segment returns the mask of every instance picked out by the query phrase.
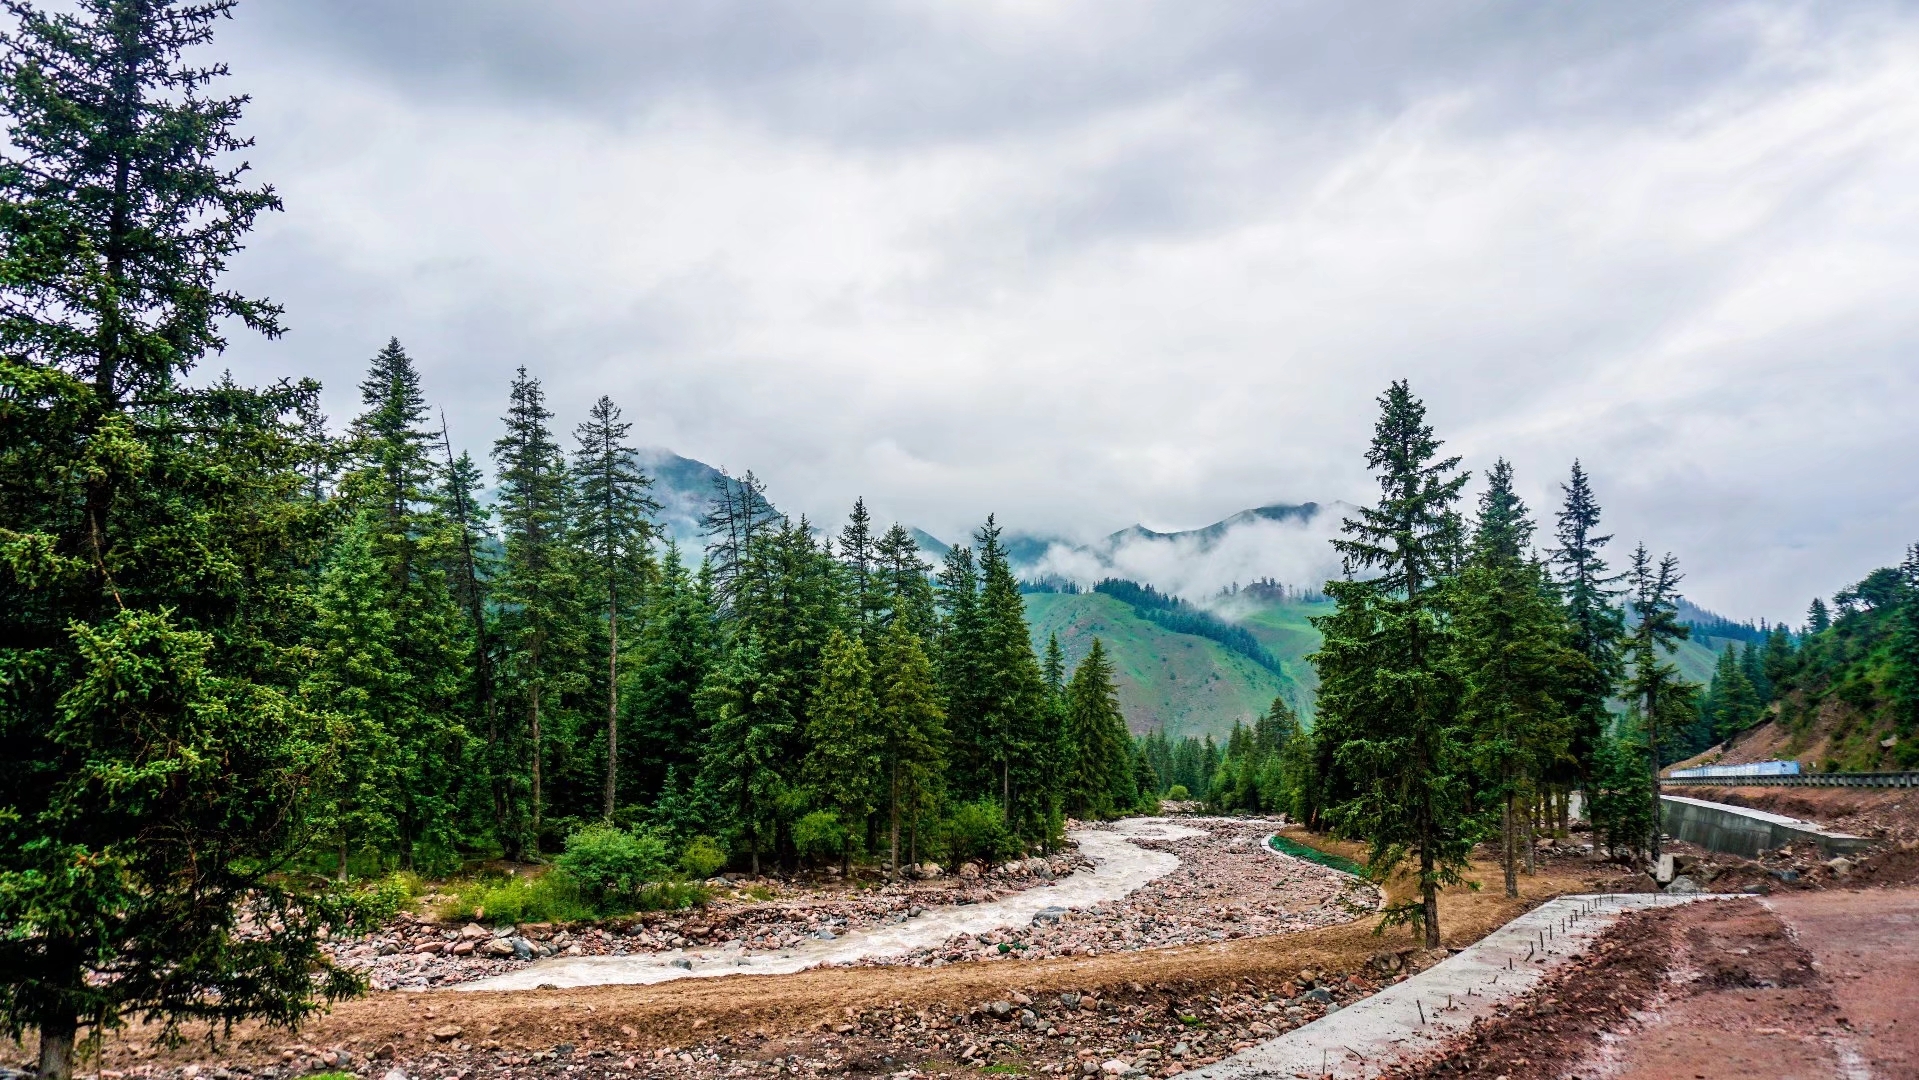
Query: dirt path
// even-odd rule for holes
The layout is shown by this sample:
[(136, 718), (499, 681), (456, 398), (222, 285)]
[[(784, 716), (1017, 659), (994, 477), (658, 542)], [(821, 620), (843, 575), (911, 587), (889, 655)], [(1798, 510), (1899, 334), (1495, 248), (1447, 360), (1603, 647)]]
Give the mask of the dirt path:
[(1526, 1001), (1481, 1025), (1424, 1064), (1393, 1076), (1431, 1078), (1471, 1070), (1521, 1080), (1598, 1080), (1719, 1080), (1919, 1077), (1919, 1029), (1910, 1012), (1919, 995), (1919, 890), (1905, 888), (1813, 892), (1707, 903), (1629, 916), (1608, 933), (1592, 956), (1539, 988)]
[(1836, 1000), (1870, 1074), (1876, 1077), (1919, 1077), (1919, 975), (1919, 889), (1901, 889), (1800, 893), (1769, 898), (1765, 905), (1785, 921), (1797, 943), (1811, 955), (1816, 970)]

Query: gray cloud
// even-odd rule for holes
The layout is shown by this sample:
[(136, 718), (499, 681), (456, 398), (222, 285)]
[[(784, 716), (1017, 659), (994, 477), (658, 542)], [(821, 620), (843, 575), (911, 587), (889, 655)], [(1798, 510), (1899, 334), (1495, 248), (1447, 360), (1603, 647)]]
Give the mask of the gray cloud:
[(509, 372), (522, 362), (545, 379), (566, 427), (603, 391), (623, 404), (645, 442), (770, 479), (781, 505), (834, 518), (860, 493), (880, 512), (955, 537), (993, 509), (1014, 527), (1092, 537), (1130, 523), (1191, 528), (1255, 504), (1369, 498), (1360, 457), (1384, 383), (1408, 376), (1469, 468), (1508, 455), (1542, 514), (1574, 455), (1593, 471), (1622, 547), (1640, 537), (1683, 558), (1698, 602), (1741, 616), (1795, 617), (1813, 592), (1829, 593), (1919, 538), (1919, 439), (1909, 418), (1918, 369), (1919, 13), (1912, 5), (1415, 3), (667, 4), (251, 0), (223, 40), (259, 142), (252, 161), (287, 197), (235, 268), (241, 285), (287, 302), (293, 333), (282, 343), (237, 342), (224, 361), (248, 377), (317, 372), (343, 418), (365, 359), (394, 333), (417, 355), (461, 442), (481, 451), (494, 434)]

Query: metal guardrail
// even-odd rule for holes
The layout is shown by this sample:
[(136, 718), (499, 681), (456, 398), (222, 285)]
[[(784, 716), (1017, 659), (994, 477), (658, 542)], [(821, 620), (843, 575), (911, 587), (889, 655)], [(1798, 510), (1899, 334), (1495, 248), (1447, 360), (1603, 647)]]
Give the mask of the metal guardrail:
[(1730, 787), (1775, 786), (1902, 788), (1919, 788), (1919, 771), (1896, 771), (1892, 772), (1843, 772), (1764, 776), (1661, 777), (1661, 786), (1726, 786)]

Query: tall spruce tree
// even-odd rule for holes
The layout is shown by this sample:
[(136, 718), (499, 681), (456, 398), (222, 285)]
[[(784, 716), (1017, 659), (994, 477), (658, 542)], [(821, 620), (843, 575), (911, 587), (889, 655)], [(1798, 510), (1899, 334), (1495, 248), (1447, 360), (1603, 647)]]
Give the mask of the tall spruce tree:
[(879, 797), (886, 740), (867, 650), (858, 637), (833, 629), (821, 650), (819, 677), (809, 705), (806, 732), (809, 745), (804, 776), (815, 797), (835, 813), (846, 837), (841, 852), (842, 870), (850, 874), (852, 853), (860, 824), (875, 810)]
[(1006, 819), (1022, 835), (1033, 835), (1043, 825), (1052, 779), (1044, 774), (1044, 760), (1039, 756), (1044, 694), (1042, 677), (1025, 621), (1023, 600), (992, 516), (974, 536), (979, 545), (981, 581), (975, 675), (978, 682), (976, 733), (985, 774), (977, 778), (999, 801)]
[(653, 518), (661, 506), (649, 493), (652, 481), (639, 466), (636, 449), (624, 442), (631, 428), (610, 398), (602, 395), (591, 408), (588, 420), (577, 426), (574, 474), (578, 494), (573, 526), (581, 553), (584, 582), (605, 622), (606, 677), (605, 692), (605, 769), (602, 816), (611, 821), (616, 805), (619, 768), (620, 666), (620, 631), (622, 615), (631, 615), (641, 604), (656, 571), (651, 552), (656, 529)]
[(991, 772), (983, 751), (985, 742), (981, 728), (982, 696), (978, 678), (981, 630), (978, 570), (972, 547), (961, 545), (950, 548), (944, 557), (936, 584), (940, 612), (937, 655), (942, 697), (947, 702), (948, 724), (953, 740), (950, 767), (965, 798), (972, 799), (982, 794), (978, 778)]
[(928, 575), (932, 568), (922, 557), (917, 543), (905, 527), (895, 522), (875, 545), (876, 574), (880, 577), (882, 625), (889, 627), (903, 621), (908, 632), (924, 642), (931, 642), (938, 631), (934, 589)]
[(438, 500), (454, 532), (451, 573), (453, 593), (467, 619), (473, 647), (468, 675), (476, 713), (484, 727), (484, 776), (492, 812), (493, 830), (496, 838), (508, 837), (508, 766), (504, 759), (498, 706), (495, 643), (488, 600), (490, 515), (476, 497), (484, 484), (482, 470), (465, 451), (455, 457), (443, 414), (441, 439), (446, 465)]
[(781, 806), (790, 792), (789, 768), (796, 719), (779, 694), (756, 633), (750, 631), (734, 644), (701, 688), (702, 708), (712, 718), (705, 737), (697, 798), (720, 811), (729, 827), (725, 830), (747, 847), (753, 874), (761, 873), (761, 854), (776, 842)]
[(713, 594), (718, 609), (729, 616), (734, 614), (740, 591), (750, 586), (751, 564), (757, 546), (768, 533), (780, 526), (782, 517), (766, 497), (764, 484), (750, 470), (742, 477), (737, 479), (725, 474), (714, 478), (714, 494), (702, 523), (707, 541), (707, 560), (712, 569)]
[(223, 319), (277, 337), (279, 308), (223, 288), (220, 277), (259, 213), (280, 207), (270, 187), (246, 187), (234, 129), (245, 98), (207, 96), (224, 67), (188, 65), (182, 53), (206, 45), (231, 4), (81, 0), (49, 14), (22, 2), (8, 5), (16, 24), (0, 43), (0, 106), (9, 126), (0, 157), (0, 642), (0, 982), (0, 1024), (39, 1033), (39, 1076), (66, 1080), (81, 1025), (99, 1033), (135, 1011), (173, 1031), (181, 1019), (295, 1021), (360, 985), (321, 951), (320, 932), (341, 913), (321, 895), (295, 896), (279, 871), (304, 839), (299, 812), (330, 759), (329, 735), (297, 694), (321, 511), (304, 470), (318, 387), (308, 382), (253, 392), (225, 379), (194, 389), (182, 377), (200, 358), (223, 347)]
[(870, 516), (862, 498), (857, 498), (846, 525), (842, 527), (839, 539), (839, 558), (845, 569), (848, 614), (856, 631), (868, 646), (877, 643), (877, 630), (882, 628), (887, 596)]
[[(628, 758), (639, 797), (659, 807), (686, 808), (703, 753), (705, 726), (699, 710), (699, 690), (714, 662), (717, 628), (707, 583), (687, 572), (676, 543), (667, 543), (658, 583), (647, 594), (638, 641), (626, 674), (627, 688), (623, 702), (634, 746)], [(660, 823), (684, 832), (692, 821), (666, 820)]]
[(336, 729), (334, 767), (313, 811), (312, 825), (321, 841), (337, 850), (337, 876), (343, 882), (348, 879), (350, 855), (357, 850), (381, 854), (399, 845), (399, 803), (407, 776), (400, 759), (417, 748), (402, 742), (412, 734), (400, 713), (409, 698), (408, 672), (395, 651), (400, 641), (395, 613), (389, 605), (390, 574), (376, 553), (381, 529), (376, 515), (362, 511), (351, 518), (337, 538), (322, 569), (314, 607), (314, 626), (309, 638), (315, 661), (309, 675), (310, 698), (326, 703)]
[(881, 743), (880, 760), (887, 786), (889, 874), (898, 877), (902, 822), (908, 828), (909, 856), (916, 860), (919, 825), (922, 816), (931, 809), (939, 790), (939, 778), (947, 736), (944, 713), (939, 704), (934, 667), (919, 638), (912, 632), (906, 620), (895, 620), (881, 639), (874, 676), (880, 714)]
[(1534, 525), (1514, 488), (1511, 464), (1500, 458), (1488, 473), (1488, 487), (1481, 497), (1471, 552), (1457, 584), (1455, 630), (1466, 688), (1463, 713), (1483, 780), (1481, 795), (1499, 809), (1505, 890), (1508, 897), (1518, 897), (1517, 872), (1523, 853), (1530, 848), (1531, 805), (1554, 766), (1566, 758), (1571, 731), (1565, 708), (1565, 683), (1583, 676), (1584, 656), (1568, 647), (1569, 628), (1545, 568), (1528, 556)]
[(1726, 740), (1746, 730), (1758, 722), (1760, 714), (1758, 695), (1742, 663), (1735, 645), (1729, 642), (1720, 655), (1706, 693), (1707, 710), (1711, 718), (1711, 735), (1718, 740)]
[(1650, 807), (1636, 813), (1652, 822), (1645, 848), (1656, 858), (1660, 848), (1660, 773), (1667, 744), (1696, 710), (1693, 687), (1682, 679), (1677, 668), (1664, 658), (1677, 650), (1677, 642), (1689, 638), (1690, 628), (1677, 620), (1679, 572), (1676, 558), (1669, 553), (1654, 564), (1643, 542), (1634, 550), (1629, 578), (1632, 609), (1637, 622), (1626, 643), (1632, 671), (1625, 691), (1644, 734), (1645, 772), (1650, 778)]
[[(561, 695), (584, 685), (583, 673), (574, 661), (582, 651), (582, 623), (578, 616), (578, 580), (568, 541), (569, 479), (565, 462), (548, 424), (553, 414), (546, 408), (543, 388), (522, 366), (512, 382), (505, 434), (494, 443), (493, 454), (497, 470), (497, 502), (504, 552), (494, 592), (503, 610), (498, 620), (506, 653), (505, 672), (525, 716), (525, 753), (518, 762), (511, 791), (515, 800), (513, 829), (505, 839), (510, 856), (526, 849), (537, 855), (545, 803), (544, 768), (546, 726)], [(526, 802), (523, 810), (516, 802), (523, 790)]]
[[(474, 643), (454, 586), (459, 538), (457, 523), (443, 513), (427, 412), (417, 370), (397, 339), (390, 339), (374, 358), (360, 387), (363, 410), (352, 423), (343, 449), (345, 467), (338, 484), (341, 504), (361, 525), (348, 542), (363, 542), (384, 578), (358, 581), (358, 587), (378, 589), (376, 594), (350, 599), (342, 589), (351, 578), (337, 575), (323, 598), (337, 606), (325, 617), (336, 636), (324, 655), (335, 662), (320, 667), (326, 684), (351, 695), (364, 738), (369, 725), (387, 733), (392, 753), (383, 762), (391, 782), (384, 801), (391, 814), (402, 867), (416, 867), (416, 847), (425, 843), (443, 862), (458, 844), (459, 818), (470, 752), (461, 675), (468, 667)], [(377, 607), (381, 613), (356, 629), (337, 621), (352, 612), (368, 613)], [(387, 657), (388, 670), (376, 673), (370, 661), (375, 655)]]
[[(1046, 650), (1042, 662), (1042, 678), (1049, 699), (1058, 700), (1063, 698), (1067, 680), (1067, 665), (1056, 633), (1049, 633)], [(1163, 729), (1155, 729), (1160, 730), (1163, 738)]]
[(1066, 809), (1080, 818), (1109, 818), (1131, 807), (1131, 800), (1121, 801), (1132, 781), (1131, 742), (1113, 681), (1113, 669), (1100, 639), (1096, 636), (1088, 653), (1076, 667), (1065, 691), (1066, 728), (1070, 755), (1065, 765), (1064, 790)]
[(1822, 598), (1816, 597), (1811, 602), (1808, 609), (1805, 633), (1809, 635), (1820, 634), (1831, 627), (1831, 619), (1828, 607)]
[(1460, 718), (1462, 687), (1456, 672), (1445, 585), (1460, 561), (1461, 525), (1454, 507), (1469, 474), (1457, 473), (1458, 457), (1439, 458), (1440, 444), (1425, 421), (1425, 408), (1404, 382), (1395, 382), (1379, 400), (1382, 411), (1366, 458), (1382, 489), (1381, 501), (1343, 522), (1343, 537), (1334, 541), (1347, 576), (1327, 583), (1325, 591), (1339, 606), (1334, 614), (1314, 618), (1325, 639), (1313, 659), (1320, 673), (1319, 738), (1333, 747), (1332, 762), (1346, 777), (1351, 790), (1327, 814), (1341, 832), (1369, 842), (1369, 871), (1381, 879), (1409, 857), (1417, 863), (1420, 901), (1389, 909), (1388, 919), (1421, 924), (1428, 949), (1440, 946), (1437, 894), (1442, 886), (1458, 883), (1474, 840), (1466, 741)]
[(1582, 786), (1591, 788), (1599, 747), (1610, 721), (1608, 704), (1625, 670), (1620, 646), (1625, 633), (1624, 612), (1617, 602), (1619, 575), (1610, 575), (1600, 551), (1613, 537), (1596, 533), (1602, 512), (1580, 461), (1574, 460), (1569, 481), (1561, 487), (1565, 498), (1557, 517), (1557, 547), (1550, 552), (1572, 632), (1572, 646), (1584, 659), (1576, 677), (1565, 681), (1566, 706), (1572, 722), (1570, 750)]

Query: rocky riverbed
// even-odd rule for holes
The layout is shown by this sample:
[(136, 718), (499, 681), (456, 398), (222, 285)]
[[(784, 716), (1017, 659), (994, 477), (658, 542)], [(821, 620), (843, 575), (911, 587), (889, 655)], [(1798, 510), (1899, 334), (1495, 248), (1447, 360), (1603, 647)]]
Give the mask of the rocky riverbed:
[[(378, 936), (342, 944), (335, 953), (342, 963), (366, 972), (375, 989), (421, 989), (482, 981), (505, 990), (531, 978), (563, 985), (797, 967), (791, 957), (818, 954), (813, 962), (936, 966), (959, 961), (1079, 956), (1291, 932), (1350, 920), (1377, 908), (1377, 891), (1337, 871), (1263, 850), (1261, 840), (1282, 823), (1275, 819), (1183, 817), (1074, 828), (1111, 861), (1142, 849), (1178, 859), (1176, 867), (1151, 870), (1102, 893), (1086, 857), (1075, 851), (921, 879), (852, 888), (828, 883), (730, 881), (707, 908), (690, 912), (650, 913), (588, 925), (453, 926), (404, 917)], [(640, 967), (639, 972), (580, 974), (565, 964), (530, 964), (551, 957), (596, 957), (585, 966)], [(944, 922), (963, 929), (944, 938), (928, 937)], [(1001, 907), (1008, 911), (1004, 925), (990, 922)], [(631, 966), (610, 961), (614, 957), (634, 957)]]
[(535, 923), (512, 926), (451, 925), (403, 914), (377, 935), (338, 944), (332, 951), (337, 962), (365, 973), (375, 990), (412, 989), (447, 986), (518, 971), (534, 960), (556, 956), (612, 956), (674, 954), (690, 949), (734, 947), (738, 951), (786, 948), (895, 922), (932, 908), (982, 904), (1046, 883), (1089, 865), (1075, 850), (989, 868), (967, 865), (952, 874), (850, 886), (824, 882), (742, 879), (715, 883), (715, 895), (706, 908), (674, 912), (656, 912), (569, 926)]
[(1177, 823), (1198, 834), (1176, 839), (1128, 838), (1135, 846), (1176, 855), (1180, 866), (1127, 895), (1082, 909), (1063, 908), (1042, 912), (1027, 925), (1000, 927), (986, 933), (957, 935), (938, 946), (871, 962), (934, 965), (956, 961), (1099, 955), (1104, 952), (1182, 945), (1298, 931), (1347, 921), (1378, 909), (1379, 895), (1373, 887), (1326, 867), (1262, 850), (1262, 841), (1283, 823), (1277, 819), (1180, 817)]

